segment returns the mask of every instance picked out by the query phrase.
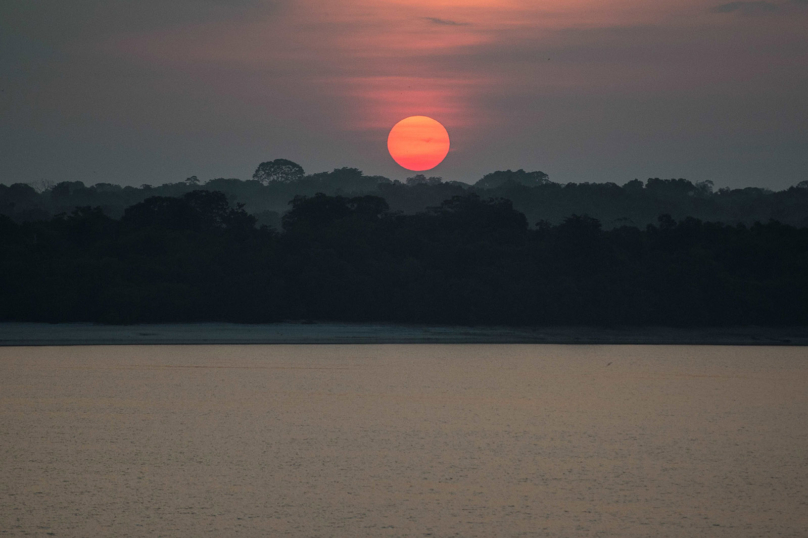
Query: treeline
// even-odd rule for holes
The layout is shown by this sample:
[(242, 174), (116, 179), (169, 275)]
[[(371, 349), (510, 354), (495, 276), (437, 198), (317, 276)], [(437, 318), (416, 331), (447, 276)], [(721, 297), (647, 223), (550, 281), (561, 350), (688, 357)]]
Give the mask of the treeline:
[(772, 219), (798, 227), (808, 226), (808, 181), (783, 191), (754, 188), (714, 190), (710, 182), (693, 183), (684, 179), (663, 179), (633, 180), (621, 186), (613, 183), (554, 183), (543, 172), (501, 171), (488, 174), (474, 183), (444, 182), (439, 178), (416, 175), (402, 182), (379, 176), (366, 176), (356, 168), (341, 168), (331, 172), (306, 175), (302, 167), (290, 161), (278, 159), (260, 165), (251, 180), (218, 178), (203, 182), (194, 177), (181, 182), (156, 186), (127, 187), (106, 183), (88, 186), (81, 182), (63, 182), (37, 190), (26, 184), (0, 185), (0, 213), (19, 223), (48, 219), (82, 206), (100, 207), (104, 214), (115, 219), (121, 218), (126, 208), (153, 196), (178, 197), (198, 189), (224, 192), (232, 204), (243, 203), (246, 211), (257, 218), (258, 223), (280, 229), (282, 217), (295, 195), (313, 196), (317, 193), (347, 196), (373, 195), (383, 198), (392, 210), (412, 214), (437, 206), (453, 197), (474, 193), (483, 198), (493, 197), (511, 200), (515, 208), (526, 215), (531, 225), (541, 220), (560, 225), (571, 214), (587, 214), (600, 220), (605, 230), (627, 225), (641, 227), (655, 223), (659, 214), (668, 214), (677, 220), (693, 217), (705, 221), (752, 225), (755, 221), (766, 222)]
[(548, 325), (552, 324), (713, 326), (730, 325), (799, 325), (808, 323), (808, 230), (775, 222), (731, 225), (662, 216), (646, 227), (623, 226), (605, 230), (596, 218), (572, 215), (555, 225), (543, 220), (532, 225), (509, 199), (483, 198), (472, 192), (452, 197), (433, 208), (412, 214), (391, 211), (388, 201), (378, 196), (343, 197), (320, 194), (294, 198), (282, 219), (281, 230), (256, 225), (256, 218), (238, 206), (232, 206), (224, 193), (198, 190), (175, 197), (151, 197), (128, 208), (115, 220), (96, 207), (83, 207), (52, 219), (19, 223), (0, 216), (0, 321), (19, 321), (128, 323), (213, 321), (270, 322), (283, 320), (366, 321), (443, 324)]

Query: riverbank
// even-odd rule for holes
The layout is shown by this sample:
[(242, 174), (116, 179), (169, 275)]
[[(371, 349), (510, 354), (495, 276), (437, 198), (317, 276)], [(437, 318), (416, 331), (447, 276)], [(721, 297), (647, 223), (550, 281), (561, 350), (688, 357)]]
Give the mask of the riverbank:
[(542, 327), (534, 328), (488, 327), (426, 326), (361, 323), (319, 323), (315, 324), (289, 323), (254, 325), (221, 323), (124, 325), (13, 323), (0, 323), (0, 346), (133, 345), (210, 344), (397, 344), (432, 343), (442, 344), (473, 343), (604, 344), (683, 345), (808, 345), (808, 327), (782, 328), (749, 327), (713, 328), (625, 327), (617, 328), (567, 327)]

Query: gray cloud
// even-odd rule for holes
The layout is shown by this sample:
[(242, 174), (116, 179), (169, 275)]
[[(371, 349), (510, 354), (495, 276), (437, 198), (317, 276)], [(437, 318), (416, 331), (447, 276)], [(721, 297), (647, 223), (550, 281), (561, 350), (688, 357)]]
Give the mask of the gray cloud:
[(714, 13), (739, 13), (745, 15), (756, 15), (774, 12), (779, 9), (779, 5), (763, 0), (756, 1), (738, 1), (722, 4), (711, 8), (710, 11)]
[(445, 26), (467, 26), (469, 23), (465, 23), (446, 19), (444, 19), (433, 17), (423, 17), (422, 19), (429, 22), (433, 24)]
[(182, 25), (206, 22), (222, 22), (260, 16), (264, 17), (286, 4), (289, 0), (175, 0), (168, 2), (161, 0), (141, 0), (134, 2), (127, 0), (74, 0), (68, 8), (61, 0), (31, 0), (24, 2), (0, 2), (0, 35), (7, 33), (24, 36), (49, 44), (62, 44), (75, 41), (98, 41), (107, 35), (117, 35), (123, 32), (145, 32)]

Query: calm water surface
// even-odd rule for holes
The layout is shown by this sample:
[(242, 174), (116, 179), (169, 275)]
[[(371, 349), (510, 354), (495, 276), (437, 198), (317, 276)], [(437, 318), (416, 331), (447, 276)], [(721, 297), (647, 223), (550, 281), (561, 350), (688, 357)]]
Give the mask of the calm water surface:
[(808, 536), (808, 349), (802, 348), (645, 346), (458, 345), (335, 346), (159, 346), (0, 348), (0, 536), (104, 536), (487, 537)]

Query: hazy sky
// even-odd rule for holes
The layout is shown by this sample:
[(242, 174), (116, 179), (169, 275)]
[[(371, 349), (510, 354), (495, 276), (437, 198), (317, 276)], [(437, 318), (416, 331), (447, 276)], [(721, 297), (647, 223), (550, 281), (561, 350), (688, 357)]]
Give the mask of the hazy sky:
[(388, 129), (408, 115), (429, 115), (446, 125), (452, 140), (452, 152), (432, 174), (470, 182), (497, 168), (543, 170), (555, 181), (613, 181), (621, 184), (636, 177), (685, 177), (695, 181), (711, 179), (719, 186), (761, 186), (779, 189), (808, 179), (808, 0), (718, 2), (679, 0), (5, 0), (0, 3), (0, 178), (1, 183), (74, 180), (131, 184), (177, 182), (189, 176), (249, 178), (259, 162), (281, 157), (299, 162), (308, 173), (349, 166), (401, 180), (411, 174), (397, 166), (386, 151)]

